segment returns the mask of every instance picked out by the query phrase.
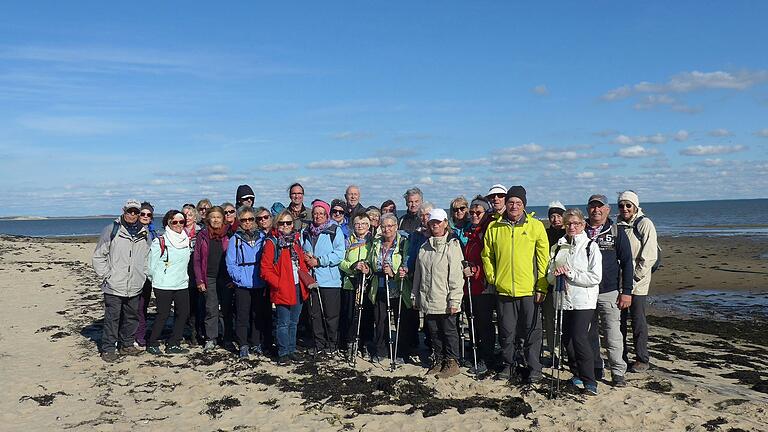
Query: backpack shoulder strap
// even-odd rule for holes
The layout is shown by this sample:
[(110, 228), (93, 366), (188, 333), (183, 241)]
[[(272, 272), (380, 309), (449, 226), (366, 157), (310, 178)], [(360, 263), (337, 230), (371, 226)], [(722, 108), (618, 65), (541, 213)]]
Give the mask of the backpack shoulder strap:
[(110, 242), (114, 240), (114, 239), (117, 235), (119, 231), (120, 225), (117, 221), (113, 221), (112, 232), (111, 230), (110, 238)]
[[(160, 248), (160, 257), (162, 257), (164, 253), (168, 252), (167, 251), (166, 242), (164, 236), (160, 235), (158, 237)], [(169, 258), (168, 255), (166, 255), (166, 260), (167, 262)]]
[(642, 236), (639, 230), (638, 226), (640, 222), (646, 216), (640, 216), (634, 221), (632, 226), (634, 234), (638, 239), (642, 240)]
[(272, 243), (274, 248), (273, 265), (277, 265), (277, 263), (279, 259), (280, 253), (280, 248), (279, 250), (277, 239), (273, 236), (266, 236), (266, 240), (271, 242)]

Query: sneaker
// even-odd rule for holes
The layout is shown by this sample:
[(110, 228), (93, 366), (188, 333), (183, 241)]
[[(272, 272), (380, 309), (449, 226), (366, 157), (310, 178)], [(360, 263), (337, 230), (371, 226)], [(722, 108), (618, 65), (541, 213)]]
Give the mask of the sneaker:
[(382, 364), (383, 362), (383, 358), (377, 355), (372, 355), (370, 359), (370, 362), (374, 364)]
[(426, 374), (429, 375), (438, 375), (441, 371), (443, 367), (443, 362), (438, 359), (435, 359), (432, 366), (429, 368)]
[(144, 350), (142, 350), (132, 345), (130, 346), (121, 348), (118, 352), (122, 355), (137, 356), (143, 354)]
[[(256, 346), (251, 346), (249, 350), (250, 354), (259, 357), (264, 355), (264, 351), (261, 346), (255, 345)], [(241, 354), (242, 352), (242, 346), (241, 348)]]
[(178, 345), (173, 345), (175, 346), (166, 347), (165, 352), (167, 354), (184, 354), (189, 353), (189, 350)]
[(157, 346), (147, 346), (146, 348), (146, 352), (150, 354), (158, 356), (162, 355), (162, 353), (159, 347)]
[(514, 374), (513, 371), (513, 366), (505, 363), (501, 371), (499, 371), (495, 377), (498, 380), (511, 380)]
[(584, 394), (591, 396), (596, 396), (598, 393), (596, 384), (586, 384), (584, 388)]
[(298, 353), (294, 352), (291, 353), (287, 355), (288, 359), (292, 362), (297, 362), (301, 361), (301, 359)]
[(627, 386), (626, 380), (625, 380), (624, 376), (620, 375), (615, 375), (613, 376), (612, 377), (612, 386), (622, 388)]
[(445, 363), (440, 372), (436, 376), (441, 379), (450, 378), (459, 374), (460, 370), (457, 360), (453, 359), (448, 359)]
[(203, 348), (204, 353), (205, 352), (212, 351), (216, 349), (216, 342), (213, 340), (208, 340), (205, 344)]
[(241, 347), (240, 345), (239, 355), (239, 359), (246, 359), (249, 357), (249, 353), (250, 349), (248, 345), (242, 345)]
[(583, 381), (579, 378), (575, 376), (570, 379), (570, 381), (571, 385), (577, 388), (582, 388), (584, 385)]
[(285, 355), (287, 356), (280, 356), (277, 361), (276, 364), (279, 366), (289, 366), (291, 363), (289, 356)]
[(474, 366), (470, 369), (470, 373), (477, 374), (482, 374), (488, 371), (488, 369), (484, 361), (482, 360), (478, 360), (476, 369)]
[(630, 370), (631, 372), (640, 373), (648, 371), (650, 365), (649, 364), (644, 362), (637, 361), (631, 366)]
[(524, 380), (524, 383), (529, 385), (536, 384), (542, 381), (543, 380), (543, 376), (539, 374), (537, 375), (531, 375)]
[(101, 359), (106, 362), (108, 363), (112, 363), (116, 362), (119, 358), (119, 356), (116, 352), (112, 351), (113, 352), (103, 352), (101, 355)]

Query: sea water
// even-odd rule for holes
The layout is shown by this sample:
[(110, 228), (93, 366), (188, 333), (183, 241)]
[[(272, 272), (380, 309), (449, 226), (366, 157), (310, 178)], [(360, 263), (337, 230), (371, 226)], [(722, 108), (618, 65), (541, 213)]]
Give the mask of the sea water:
[[(718, 236), (739, 235), (768, 236), (768, 224), (765, 219), (768, 212), (768, 199), (754, 199), (752, 200), (731, 200), (641, 203), (644, 212), (654, 223), (660, 235), (675, 236)], [(53, 218), (25, 220), (0, 219), (0, 233), (4, 234), (34, 236), (83, 236), (98, 235), (105, 226), (111, 224), (115, 217), (92, 217), (88, 218)], [(547, 207), (533, 206), (526, 209), (530, 212), (535, 212), (536, 217), (546, 219)], [(578, 207), (586, 211), (584, 204), (567, 206)], [(162, 220), (156, 219), (155, 224), (158, 228)], [(616, 206), (612, 205), (612, 212), (616, 213)]]

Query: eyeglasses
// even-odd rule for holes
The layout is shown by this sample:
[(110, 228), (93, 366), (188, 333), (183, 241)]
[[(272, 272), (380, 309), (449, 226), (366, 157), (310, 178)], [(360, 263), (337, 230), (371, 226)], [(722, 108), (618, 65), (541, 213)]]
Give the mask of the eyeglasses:
[(482, 216), (485, 212), (486, 211), (470, 211), (469, 214), (471, 215), (478, 216)]
[(353, 224), (355, 225), (353, 226), (369, 226), (370, 224), (371, 223), (363, 222), (357, 222)]
[(384, 229), (391, 229), (396, 228), (396, 225), (392, 224), (384, 224), (386, 225), (381, 225), (381, 228)]
[(245, 218), (241, 218), (238, 220), (242, 223), (254, 222), (255, 220), (255, 218), (253, 217), (249, 217)]
[(584, 224), (584, 222), (578, 221), (576, 222), (569, 222), (564, 224), (564, 225), (569, 226), (579, 226)]
[(629, 209), (633, 207), (633, 204), (629, 203), (619, 203), (618, 206), (620, 208), (624, 208)]
[(336, 209), (332, 209), (331, 212), (333, 214), (343, 214), (344, 212), (344, 210)]
[(173, 220), (169, 221), (169, 226), (178, 225), (184, 225), (185, 223), (185, 221), (183, 220)]
[(597, 201), (593, 201), (589, 203), (588, 204), (588, 208), (595, 208), (602, 207), (606, 205), (601, 202)]
[(266, 215), (262, 216), (258, 216), (257, 215), (256, 220), (261, 221), (267, 220), (272, 216), (270, 215)]
[(232, 209), (228, 210), (225, 210), (224, 213), (227, 214), (227, 215), (236, 213), (236, 210)]
[(128, 208), (130, 209), (126, 209), (125, 212), (133, 215), (137, 215), (141, 212), (137, 209), (133, 208)]
[(467, 207), (465, 206), (461, 206), (459, 207), (452, 208), (453, 212), (463, 211), (461, 212), (466, 211)]
[(291, 192), (290, 195), (304, 195), (304, 193), (302, 192)]
[(146, 212), (142, 212), (141, 211), (140, 216), (145, 217), (151, 217), (154, 215), (151, 213)]
[(278, 224), (280, 226), (289, 226), (293, 225), (294, 222), (292, 221), (279, 221)]
[(488, 195), (488, 197), (496, 199), (502, 199), (506, 197), (506, 194), (501, 193), (498, 193), (494, 194)]

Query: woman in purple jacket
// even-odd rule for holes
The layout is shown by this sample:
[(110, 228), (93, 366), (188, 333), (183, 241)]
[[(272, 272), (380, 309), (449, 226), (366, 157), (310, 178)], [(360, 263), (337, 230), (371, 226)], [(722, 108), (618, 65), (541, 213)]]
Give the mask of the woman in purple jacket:
[[(219, 291), (223, 289), (231, 289), (225, 262), (227, 248), (229, 239), (227, 235), (228, 226), (224, 222), (224, 210), (218, 206), (214, 206), (207, 211), (205, 219), (205, 227), (197, 234), (193, 255), (195, 278), (197, 282), (197, 287), (204, 297), (205, 309), (205, 315), (204, 324), (206, 340), (204, 351), (209, 351), (215, 349), (218, 335), (219, 307)], [(225, 340), (228, 335), (224, 334)]]

